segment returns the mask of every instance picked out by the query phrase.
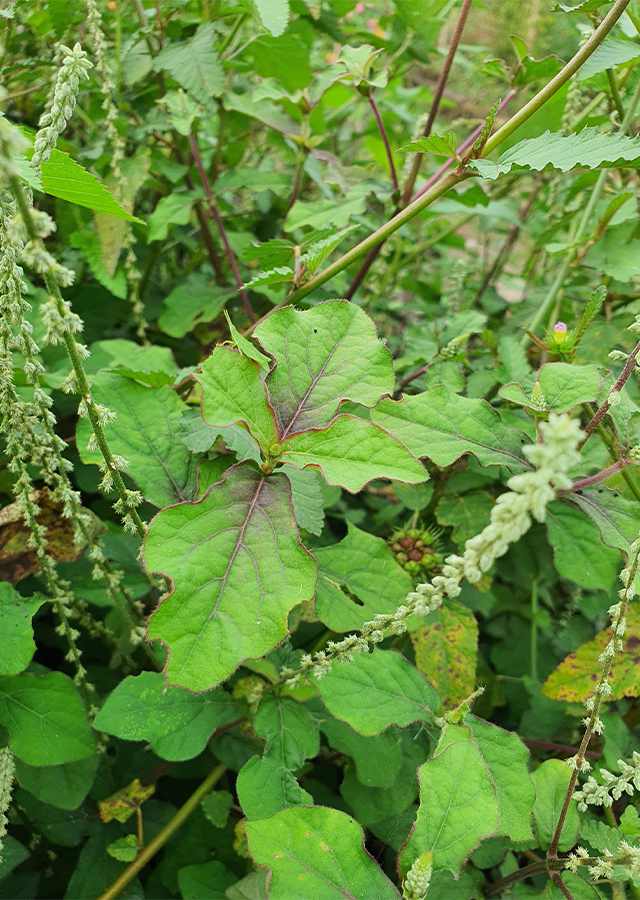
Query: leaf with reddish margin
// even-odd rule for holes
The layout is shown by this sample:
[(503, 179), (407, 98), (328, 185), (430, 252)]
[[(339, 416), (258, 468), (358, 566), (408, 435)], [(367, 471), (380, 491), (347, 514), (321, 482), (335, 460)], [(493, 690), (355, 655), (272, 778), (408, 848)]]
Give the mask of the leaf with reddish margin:
[(498, 413), (483, 400), (461, 397), (443, 385), (437, 385), (427, 391), (413, 396), (406, 396), (400, 401), (384, 400), (372, 411), (371, 419), (398, 439), (418, 458), (427, 457), (440, 467), (449, 465), (468, 452), (476, 456), (481, 465), (503, 465), (516, 474), (531, 468), (522, 455), (522, 443), (530, 443), (525, 434), (503, 423)]
[(374, 323), (359, 307), (342, 300), (331, 300), (304, 311), (289, 307), (278, 312), (257, 327), (253, 335), (278, 362), (266, 380), (282, 438), (294, 433), (328, 425), (335, 416), (342, 401), (352, 400), (366, 407), (373, 407), (382, 395), (392, 393), (394, 385), (394, 373), (390, 353), (377, 337)]
[(312, 557), (300, 543), (292, 508), (290, 482), (282, 475), (265, 476), (249, 461), (229, 468), (220, 483), (213, 485), (205, 497), (197, 503), (185, 503), (162, 510), (151, 522), (145, 542), (145, 561), (148, 571), (160, 572), (171, 578), (174, 586), (149, 620), (149, 639), (160, 639), (170, 650), (166, 671), (169, 682), (200, 692), (223, 682), (245, 658), (259, 657), (271, 650), (287, 636), (287, 614), (294, 605), (314, 597), (317, 567)]
[(216, 347), (211, 355), (202, 363), (202, 371), (198, 379), (202, 386), (202, 417), (208, 425), (221, 428), (243, 423), (265, 452), (279, 439), (274, 414), (269, 404), (264, 383), (261, 378), (259, 364), (245, 355), (231, 348), (220, 345)]
[(321, 469), (328, 484), (341, 486), (352, 493), (357, 493), (368, 482), (377, 478), (388, 478), (412, 484), (420, 483), (428, 480), (428, 473), (403, 445), (382, 428), (369, 421), (346, 415), (338, 416), (326, 429), (295, 433), (280, 444), (280, 460), (301, 469), (311, 465)]
[(629, 548), (631, 543), (637, 539), (640, 529), (640, 509), (637, 501), (627, 499), (619, 494), (604, 487), (572, 493), (569, 498), (592, 519), (598, 527), (603, 543), (610, 547), (620, 549), (629, 556)]
[(496, 792), (490, 773), (470, 730), (467, 725), (446, 725), (433, 757), (418, 768), (420, 787), (420, 804), (415, 825), (408, 840), (401, 849), (398, 859), (398, 867), (403, 878), (418, 857), (425, 851), (432, 851), (434, 869), (447, 869), (457, 876), (471, 852), (477, 847), (481, 840), (495, 833), (499, 820)]

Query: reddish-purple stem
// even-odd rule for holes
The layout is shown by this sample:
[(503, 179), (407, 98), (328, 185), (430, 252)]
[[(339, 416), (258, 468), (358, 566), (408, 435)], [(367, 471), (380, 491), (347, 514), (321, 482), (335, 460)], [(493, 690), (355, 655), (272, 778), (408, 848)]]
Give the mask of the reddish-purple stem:
[(252, 325), (257, 321), (249, 299), (247, 291), (242, 289), (243, 281), (240, 275), (234, 255), (229, 243), (223, 223), (219, 213), (199, 151), (195, 136), (192, 131), (189, 135), (189, 143), (192, 155), (198, 171), (207, 199), (210, 211), (225, 249), (226, 255), (242, 300), (243, 306)]
[(377, 123), (384, 145), (390, 169), (394, 190), (395, 191), (399, 190), (399, 186), (395, 167), (390, 146), (386, 132), (385, 127), (376, 103), (371, 93), (369, 93), (368, 100)]
[[(432, 103), (422, 137), (428, 137), (431, 132), (440, 104), (453, 61), (473, 0), (464, 0), (452, 37), (446, 58), (438, 79)], [(406, 206), (410, 200), (423, 156), (420, 152), (415, 156), (411, 172), (404, 186), (401, 205)]]
[[(349, 288), (343, 297), (348, 300), (352, 299), (371, 266), (379, 254), (384, 242), (382, 242), (369, 250), (364, 259)], [(412, 202), (428, 191), (451, 167), (454, 162), (453, 158), (442, 165), (418, 192), (410, 198)], [(481, 134), (484, 124), (480, 124), (462, 144), (458, 150), (459, 155), (468, 149)], [(510, 90), (501, 102), (497, 112), (502, 110), (516, 94), (517, 90)], [(391, 218), (395, 217), (400, 208), (396, 208)]]
[[(609, 410), (611, 406), (609, 398), (612, 394), (610, 393), (585, 428), (584, 431), (585, 436), (578, 445), (577, 450), (581, 448), (590, 436), (597, 428), (600, 423)], [(634, 370), (636, 366), (636, 359), (640, 351), (640, 341), (627, 359), (621, 374), (616, 382), (612, 391), (619, 393)]]
[(573, 483), (571, 487), (567, 489), (558, 491), (559, 494), (566, 495), (589, 487), (605, 480), (625, 467), (632, 464), (632, 460), (624, 459), (620, 459), (604, 470), (592, 476), (580, 480)]

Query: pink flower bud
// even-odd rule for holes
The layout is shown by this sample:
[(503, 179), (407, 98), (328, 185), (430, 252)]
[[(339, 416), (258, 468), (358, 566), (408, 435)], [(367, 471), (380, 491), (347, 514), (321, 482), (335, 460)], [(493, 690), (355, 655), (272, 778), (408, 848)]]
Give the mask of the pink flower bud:
[(557, 344), (563, 343), (566, 337), (567, 331), (567, 325), (562, 322), (557, 322), (554, 327), (554, 337)]

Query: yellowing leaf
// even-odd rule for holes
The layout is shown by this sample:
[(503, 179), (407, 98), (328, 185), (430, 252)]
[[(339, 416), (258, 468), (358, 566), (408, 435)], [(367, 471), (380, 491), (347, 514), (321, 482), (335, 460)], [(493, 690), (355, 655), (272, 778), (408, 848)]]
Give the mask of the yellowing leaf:
[[(566, 657), (548, 678), (542, 688), (542, 693), (549, 698), (571, 702), (582, 702), (593, 693), (599, 679), (599, 673), (602, 667), (598, 662), (598, 658), (611, 638), (611, 629), (608, 628), (597, 635), (593, 640), (582, 645), (578, 650)], [(640, 696), (640, 606), (636, 603), (629, 607), (626, 618), (627, 626), (623, 643), (624, 652), (614, 657), (609, 681), (612, 691), (611, 699), (615, 700), (627, 696), (633, 697)]]
[(478, 630), (476, 618), (469, 609), (457, 601), (449, 600), (427, 618), (428, 624), (411, 633), (416, 659), (416, 666), (433, 684), (441, 697), (444, 709), (455, 707), (475, 690), (475, 679)]

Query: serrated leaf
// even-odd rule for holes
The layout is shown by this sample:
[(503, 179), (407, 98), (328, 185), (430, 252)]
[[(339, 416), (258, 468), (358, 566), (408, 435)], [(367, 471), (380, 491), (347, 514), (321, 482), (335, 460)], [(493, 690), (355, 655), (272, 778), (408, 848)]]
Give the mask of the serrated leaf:
[(265, 385), (260, 375), (260, 364), (229, 347), (219, 345), (203, 363), (198, 377), (203, 389), (201, 406), (204, 422), (216, 428), (222, 428), (242, 422), (251, 435), (261, 446), (265, 453), (278, 439), (278, 435), (274, 411), (269, 404)]
[(584, 80), (608, 69), (614, 69), (620, 65), (640, 57), (640, 46), (632, 41), (609, 35), (595, 50), (578, 71), (578, 80)]
[(392, 651), (376, 649), (370, 654), (357, 656), (348, 666), (334, 665), (331, 672), (317, 682), (325, 705), (336, 718), (346, 722), (357, 732), (364, 735), (378, 734), (391, 724), (396, 724), (402, 727), (414, 721), (431, 721), (440, 708), (440, 700), (435, 690), (422, 674), (401, 655)]
[(302, 264), (306, 265), (309, 271), (313, 274), (324, 261), (339, 244), (351, 233), (360, 226), (355, 225), (342, 229), (336, 233), (316, 241), (308, 245), (300, 260)]
[(294, 770), (301, 768), (307, 758), (315, 757), (319, 751), (318, 727), (307, 707), (289, 698), (265, 695), (260, 704), (254, 724), (255, 732), (268, 742), (263, 757), (253, 756), (238, 774), (237, 789), (239, 800), (248, 819), (263, 819), (287, 807), (312, 803), (313, 799), (307, 792), (301, 789), (293, 774)]
[(331, 631), (344, 632), (356, 629), (379, 613), (391, 613), (404, 602), (413, 585), (410, 575), (397, 564), (391, 551), (383, 540), (359, 529), (349, 522), (347, 536), (337, 544), (315, 550), (314, 555), (319, 568), (315, 605), (316, 615)]
[[(540, 370), (538, 380), (545, 402), (545, 409), (558, 413), (568, 412), (582, 403), (596, 400), (601, 390), (603, 379), (595, 365), (579, 365), (560, 362), (546, 363)], [(537, 411), (539, 406), (533, 403), (520, 384), (509, 383), (500, 388), (499, 395), (504, 399)]]
[(213, 22), (205, 22), (199, 26), (193, 37), (189, 40), (165, 46), (155, 58), (153, 62), (154, 71), (165, 70), (199, 102), (205, 105), (213, 97), (220, 97), (224, 89), (224, 72), (215, 46), (216, 36), (216, 29)]
[(440, 467), (448, 466), (467, 452), (473, 453), (482, 465), (504, 465), (514, 473), (529, 470), (529, 466), (522, 456), (521, 445), (529, 442), (524, 433), (503, 424), (498, 413), (483, 400), (461, 397), (443, 385), (437, 385), (426, 392), (412, 396), (406, 396), (400, 401), (384, 400), (372, 410), (371, 419), (401, 441), (416, 457), (427, 457)]
[(126, 740), (147, 740), (159, 757), (173, 762), (190, 759), (200, 754), (215, 730), (243, 716), (243, 707), (232, 700), (231, 696), (220, 687), (197, 695), (176, 686), (167, 686), (165, 677), (160, 673), (144, 672), (138, 676), (128, 676), (112, 691), (96, 718), (96, 729)]
[(607, 547), (601, 542), (597, 527), (583, 512), (571, 503), (554, 501), (547, 506), (546, 522), (549, 542), (554, 549), (555, 565), (560, 574), (585, 588), (609, 591), (615, 579), (620, 560), (619, 551)]
[[(536, 797), (533, 807), (533, 814), (537, 828), (539, 845), (544, 851), (549, 847), (559, 821), (560, 812), (563, 806), (571, 775), (571, 771), (564, 761), (557, 759), (547, 759), (530, 776), (536, 790)], [(557, 849), (562, 852), (569, 850), (575, 845), (580, 827), (580, 823), (575, 798), (570, 801)]]
[(114, 296), (120, 299), (126, 299), (128, 290), (125, 272), (121, 269), (117, 272), (109, 273), (106, 267), (98, 235), (90, 231), (74, 232), (69, 238), (70, 246), (80, 249), (96, 280)]
[(285, 266), (289, 261), (293, 259), (295, 250), (295, 244), (290, 241), (283, 239), (275, 239), (257, 245), (252, 242), (248, 243), (244, 249), (242, 255), (243, 260), (248, 263), (257, 260), (261, 268), (267, 270), (279, 266)]
[(293, 269), (285, 266), (278, 266), (266, 272), (261, 273), (243, 285), (243, 289), (254, 288), (261, 286), (273, 284), (284, 283), (295, 280), (295, 273)]
[(317, 536), (321, 534), (324, 522), (323, 498), (318, 473), (310, 469), (300, 470), (286, 464), (281, 471), (286, 474), (291, 484), (292, 495), (295, 517), (299, 527)]
[[(236, 874), (232, 872), (221, 862), (216, 859), (208, 862), (183, 866), (177, 871), (177, 878), (181, 897), (185, 900), (225, 900), (233, 895), (226, 893), (227, 889), (240, 883)], [(259, 894), (246, 893), (243, 897), (259, 900)]]
[(273, 37), (277, 37), (284, 33), (288, 24), (289, 16), (289, 0), (255, 0), (257, 10), (264, 26), (270, 32)]
[(296, 432), (328, 425), (337, 413), (341, 401), (351, 400), (365, 406), (373, 406), (382, 395), (393, 391), (394, 378), (392, 361), (388, 350), (377, 338), (374, 324), (359, 307), (346, 301), (335, 300), (321, 303), (308, 310), (300, 311), (290, 307), (279, 311), (256, 328), (254, 335), (266, 351), (277, 359), (277, 364), (266, 381), (282, 438)]
[(2, 582), (0, 586), (0, 639), (2, 646), (2, 653), (0, 657), (0, 675), (17, 675), (28, 666), (36, 650), (31, 619), (45, 600), (44, 596), (23, 597), (17, 593), (10, 583)]
[(440, 608), (429, 614), (424, 625), (410, 634), (415, 654), (416, 668), (423, 673), (435, 687), (441, 699), (444, 708), (451, 709), (460, 703), (474, 691), (478, 637), (478, 626), (473, 612), (457, 601), (448, 599)]
[(449, 132), (443, 136), (435, 134), (412, 141), (397, 149), (401, 151), (427, 153), (432, 153), (439, 156), (456, 157), (456, 137), (453, 132)]
[[(602, 666), (597, 659), (611, 639), (611, 629), (607, 628), (599, 633), (593, 640), (584, 644), (573, 653), (569, 654), (549, 676), (542, 687), (542, 693), (552, 699), (573, 702), (582, 702), (594, 693), (595, 684), (594, 675), (600, 671)], [(627, 696), (635, 697), (640, 695), (640, 655), (637, 650), (640, 645), (640, 609), (638, 603), (632, 603), (628, 608), (626, 619), (626, 629), (623, 641), (623, 653), (614, 656), (608, 682), (612, 690), (611, 699), (615, 700)]]
[(522, 141), (510, 148), (501, 155), (497, 164), (493, 163), (488, 160), (471, 160), (470, 165), (475, 168), (485, 177), (495, 179), (500, 175), (515, 171), (531, 169), (537, 171), (552, 168), (565, 172), (578, 167), (594, 169), (603, 166), (612, 166), (634, 161), (640, 158), (640, 138), (636, 137), (631, 138), (619, 133), (605, 133), (594, 127), (585, 127), (581, 132), (565, 135), (561, 132), (552, 133), (548, 131), (538, 137)]
[(343, 415), (338, 417), (325, 429), (296, 433), (280, 443), (279, 459), (300, 468), (310, 465), (319, 467), (328, 483), (341, 486), (353, 493), (361, 490), (364, 485), (375, 478), (389, 478), (413, 484), (426, 481), (429, 475), (424, 468), (399, 441), (374, 423), (351, 416)]
[(482, 839), (495, 833), (499, 819), (495, 788), (486, 765), (468, 727), (464, 726), (447, 725), (443, 733), (447, 740), (444, 750), (442, 737), (434, 756), (418, 769), (420, 785), (420, 804), (414, 829), (399, 855), (399, 870), (405, 875), (417, 858), (425, 851), (432, 852), (434, 869), (447, 869), (457, 876), (469, 855)]
[(201, 502), (171, 507), (160, 512), (151, 522), (145, 544), (145, 564), (150, 571), (162, 572), (173, 580), (174, 587), (150, 619), (149, 639), (161, 639), (171, 650), (166, 672), (170, 682), (197, 691), (204, 691), (226, 679), (244, 659), (258, 657), (272, 650), (287, 634), (287, 613), (296, 604), (314, 597), (317, 565), (300, 543), (293, 515), (289, 482), (283, 475), (264, 476), (250, 463), (240, 463), (226, 471), (224, 481), (212, 487)]
[[(48, 160), (42, 164), (41, 184), (44, 192), (53, 196), (95, 211), (142, 224), (146, 224), (142, 220), (128, 213), (109, 192), (103, 183), (74, 160), (67, 153), (54, 148)], [(30, 159), (34, 151), (28, 150), (26, 156)]]
[(495, 787), (500, 817), (498, 833), (506, 835), (513, 841), (527, 841), (532, 838), (531, 819), (535, 793), (528, 771), (529, 751), (518, 735), (471, 715), (466, 715), (464, 722), (468, 725), (492, 777)]
[(268, 895), (272, 897), (291, 897), (291, 885), (304, 880), (304, 896), (309, 897), (320, 897), (324, 900), (355, 900), (360, 897), (369, 900), (399, 900), (400, 894), (365, 850), (363, 831), (356, 821), (341, 811), (323, 807), (286, 808), (268, 819), (246, 823), (246, 828), (251, 854), (256, 864), (269, 866), (273, 872)]
[(13, 753), (30, 766), (46, 766), (66, 763), (92, 756), (95, 751), (95, 745), (80, 696), (69, 677), (59, 672), (51, 672), (45, 675), (25, 673), (11, 677), (0, 677), (0, 722), (10, 733), (10, 747)]
[(621, 835), (617, 828), (613, 828), (600, 821), (596, 821), (587, 819), (581, 823), (580, 834), (580, 839), (581, 843), (585, 841), (589, 843), (593, 848), (601, 853), (605, 850), (610, 851), (614, 856), (619, 855), (620, 851)]
[[(180, 422), (185, 406), (176, 393), (166, 385), (156, 389), (148, 388), (114, 372), (102, 371), (93, 379), (92, 398), (117, 413), (117, 418), (104, 429), (112, 451), (130, 461), (132, 475), (146, 500), (161, 508), (194, 497), (196, 486), (196, 468), (199, 458), (188, 452), (180, 442)], [(76, 438), (79, 453), (83, 462), (101, 464), (104, 460), (100, 452), (86, 449), (92, 430), (88, 419), (79, 419)]]

